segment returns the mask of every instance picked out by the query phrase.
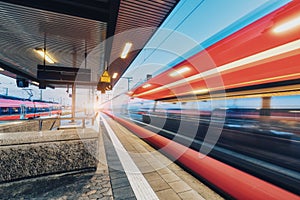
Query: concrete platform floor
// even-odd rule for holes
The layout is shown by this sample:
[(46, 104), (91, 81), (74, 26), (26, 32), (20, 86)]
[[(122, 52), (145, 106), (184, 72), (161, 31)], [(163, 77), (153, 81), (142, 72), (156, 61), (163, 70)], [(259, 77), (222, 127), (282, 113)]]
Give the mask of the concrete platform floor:
[[(212, 199), (217, 200), (224, 199), (194, 177), (185, 171), (172, 161), (155, 149), (122, 126), (106, 116), (102, 115), (103, 116), (102, 120), (106, 120), (108, 122), (106, 125), (102, 123), (102, 130), (106, 152), (112, 186), (113, 196), (117, 199), (124, 199), (118, 193), (121, 187), (128, 188), (129, 184), (133, 188), (132, 184), (140, 184), (140, 177), (133, 177), (140, 174), (143, 176), (156, 196), (151, 196), (151, 199), (174, 200), (179, 199)], [(127, 160), (124, 150), (125, 149), (137, 167), (139, 171), (130, 166), (129, 170), (122, 162), (122, 166), (110, 160), (116, 159), (116, 154), (111, 153), (111, 147), (114, 146), (117, 153), (121, 159), (119, 160)], [(117, 144), (115, 144), (109, 132), (108, 134), (110, 128), (120, 142), (124, 149)], [(126, 173), (128, 182), (122, 186), (115, 186), (113, 182), (123, 182), (114, 180), (122, 180), (126, 182), (124, 174)], [(138, 191), (133, 190), (134, 195), (139, 195)], [(141, 192), (150, 189), (146, 186)], [(132, 191), (124, 189), (123, 192), (127, 191), (132, 194)], [(137, 197), (144, 198), (139, 196)]]
[(46, 176), (0, 184), (0, 199), (45, 199), (70, 200), (77, 199), (81, 200), (90, 199), (124, 199), (128, 200), (133, 199), (149, 199), (174, 200), (178, 199), (189, 200), (197, 200), (210, 199), (219, 200), (223, 198), (185, 171), (172, 161), (122, 126), (106, 116), (101, 114), (100, 124), (99, 151), (99, 163), (96, 171), (84, 171), (55, 175)]
[(113, 199), (112, 194), (110, 182), (109, 175), (104, 173), (99, 174), (92, 171), (80, 171), (82, 172), (47, 176), (36, 178), (22, 180), (4, 184), (0, 184), (0, 199), (39, 199), (43, 199), (72, 200), (77, 199), (81, 200), (98, 199), (105, 199), (109, 200)]

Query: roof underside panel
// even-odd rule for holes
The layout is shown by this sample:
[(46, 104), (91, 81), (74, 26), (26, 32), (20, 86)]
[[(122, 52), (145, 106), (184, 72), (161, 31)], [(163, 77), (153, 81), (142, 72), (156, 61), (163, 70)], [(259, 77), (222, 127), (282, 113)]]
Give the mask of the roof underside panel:
[[(43, 64), (42, 60), (34, 51), (35, 48), (44, 48), (45, 36), (46, 33), (46, 47), (47, 51), (56, 61), (55, 66), (78, 67), (84, 65), (85, 52), (90, 53), (97, 47), (98, 51), (87, 63), (87, 68), (93, 68), (95, 74), (99, 74), (101, 63), (100, 56), (104, 51), (104, 47), (99, 49), (98, 45), (105, 40), (106, 36), (107, 23), (63, 14), (6, 3), (0, 2), (0, 28), (1, 32), (0, 43), (0, 62), (7, 64), (36, 78), (36, 72), (37, 64)], [(95, 65), (99, 69), (94, 69)]]
[[(37, 81), (37, 64), (43, 64), (43, 59), (33, 50), (37, 48), (41, 49), (46, 47), (47, 52), (55, 61), (54, 66), (69, 67), (84, 67), (91, 69), (92, 77), (92, 83), (84, 83), (87, 85), (96, 85), (103, 71), (105, 65), (105, 61), (108, 60), (109, 71), (110, 75), (116, 72), (120, 75), (112, 83), (113, 85), (129, 66), (146, 43), (176, 5), (179, 0), (155, 0), (151, 1), (147, 0), (91, 0), (87, 1), (79, 0), (52, 0), (39, 2), (38, 0), (5, 0), (0, 2), (0, 62), (5, 70), (1, 73), (13, 77), (22, 76), (33, 81)], [(133, 46), (130, 53), (126, 59), (120, 59), (120, 55), (126, 42), (132, 42)], [(54, 84), (69, 84), (67, 83), (58, 81)], [(106, 38), (116, 34), (110, 39)], [(84, 59), (87, 52), (87, 60)], [(50, 65), (47, 61), (45, 65)]]
[[(121, 0), (120, 5), (116, 26), (115, 32), (115, 36), (112, 38), (113, 42), (110, 59), (109, 66), (109, 73), (112, 74), (116, 72), (120, 75), (122, 74), (138, 54), (147, 42), (178, 2), (178, 0), (163, 0), (165, 1), (157, 0), (152, 1), (146, 0)], [(126, 42), (131, 42), (133, 45), (130, 53), (126, 59), (121, 59), (120, 56), (124, 47)], [(113, 84), (118, 80), (117, 78)]]

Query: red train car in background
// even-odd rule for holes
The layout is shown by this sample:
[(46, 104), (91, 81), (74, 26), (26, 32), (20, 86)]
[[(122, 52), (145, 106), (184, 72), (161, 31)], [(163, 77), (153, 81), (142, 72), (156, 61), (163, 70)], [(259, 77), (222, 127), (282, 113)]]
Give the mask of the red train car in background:
[(62, 108), (60, 104), (54, 102), (46, 101), (33, 100), (33, 101), (27, 99), (23, 99), (15, 97), (6, 96), (0, 95), (0, 120), (4, 121), (5, 120), (31, 119), (40, 117), (44, 116), (48, 116), (61, 115), (62, 111)]

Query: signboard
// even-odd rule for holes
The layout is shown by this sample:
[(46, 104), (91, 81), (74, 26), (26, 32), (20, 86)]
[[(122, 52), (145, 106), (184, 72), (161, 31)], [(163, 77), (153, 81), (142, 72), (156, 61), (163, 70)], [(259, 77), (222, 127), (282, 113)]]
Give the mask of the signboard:
[(100, 79), (100, 82), (109, 83), (111, 82), (111, 77), (109, 75), (107, 70), (105, 70), (102, 75)]
[(53, 66), (43, 65), (37, 65), (37, 79), (42, 80), (50, 81), (54, 81), (59, 84), (64, 84), (67, 82), (90, 82), (91, 80), (91, 70), (89, 69), (78, 68), (70, 67)]

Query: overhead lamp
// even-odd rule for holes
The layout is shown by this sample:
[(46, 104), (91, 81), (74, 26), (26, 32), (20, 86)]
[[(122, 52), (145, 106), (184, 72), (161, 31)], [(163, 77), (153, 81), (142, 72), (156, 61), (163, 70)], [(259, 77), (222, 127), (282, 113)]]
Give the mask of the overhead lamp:
[(35, 85), (39, 86), (39, 83), (35, 81), (30, 82)]
[(125, 45), (121, 55), (121, 58), (124, 59), (126, 58), (132, 46), (132, 43), (128, 42), (125, 44)]
[(44, 51), (44, 49), (40, 48), (36, 48), (34, 49), (37, 54), (39, 55), (49, 63), (54, 64), (55, 63), (53, 59), (48, 55), (48, 53), (45, 54)]
[(278, 26), (273, 29), (273, 32), (278, 33), (279, 33), (290, 30), (291, 29), (295, 28), (295, 27), (300, 25), (300, 16), (298, 16), (298, 17), (291, 20)]
[(170, 73), (170, 76), (173, 77), (177, 76), (186, 72), (190, 71), (191, 70), (190, 67), (183, 67), (179, 69), (176, 69), (174, 72)]
[(151, 86), (151, 84), (145, 84), (145, 85), (141, 87), (143, 88), (147, 88)]
[(118, 75), (118, 73), (114, 73), (112, 77), (112, 79), (116, 79)]
[(0, 67), (0, 72), (3, 71), (4, 71), (4, 69)]

